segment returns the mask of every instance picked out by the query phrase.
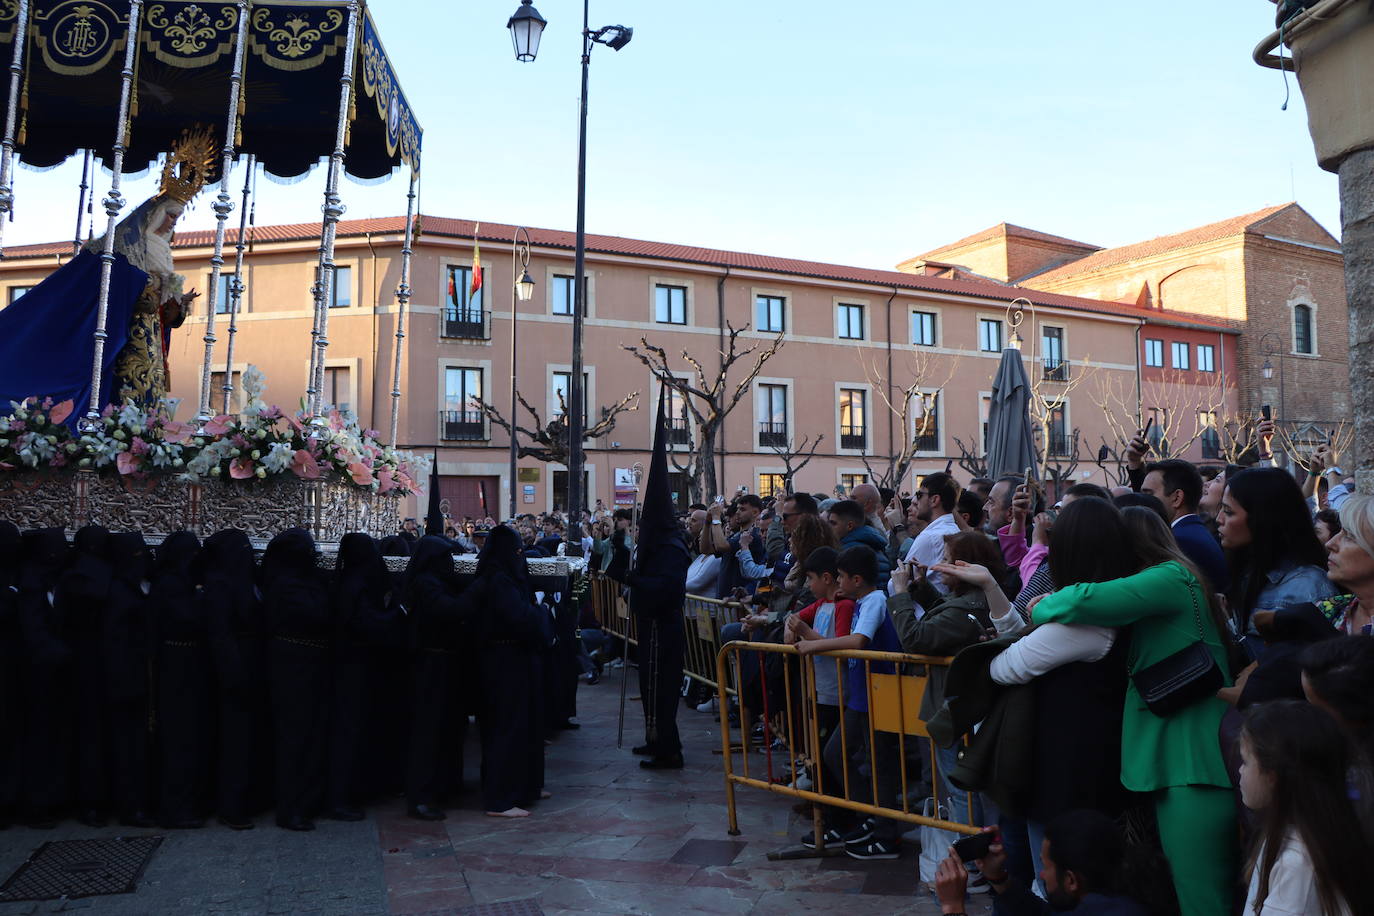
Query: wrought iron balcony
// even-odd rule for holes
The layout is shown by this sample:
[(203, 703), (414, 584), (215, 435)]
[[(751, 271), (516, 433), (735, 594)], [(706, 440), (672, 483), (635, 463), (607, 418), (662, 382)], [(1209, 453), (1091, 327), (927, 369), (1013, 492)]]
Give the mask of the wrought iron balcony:
[(487, 437), (482, 411), (439, 411), (442, 429), (442, 438), (446, 440), (471, 441), (484, 441)]
[(789, 441), (788, 426), (785, 422), (759, 422), (759, 447), (787, 447)]
[(441, 325), (441, 335), (446, 338), (477, 340), (490, 340), (490, 311), (449, 307), (444, 310)]
[(1043, 377), (1047, 381), (1068, 382), (1071, 377), (1069, 360), (1045, 358), (1042, 361)]
[(690, 445), (691, 441), (690, 428), (687, 419), (669, 419), (668, 442), (673, 445)]
[(1048, 446), (1047, 453), (1049, 457), (1070, 457), (1072, 453), (1072, 444), (1071, 437), (1065, 434), (1053, 433), (1048, 438)]
[(1214, 432), (1210, 435), (1204, 433), (1201, 438), (1201, 442), (1202, 456), (1203, 460), (1220, 460), (1223, 456), (1221, 446), (1220, 437)]
[(840, 448), (847, 449), (861, 450), (867, 448), (867, 436), (865, 427), (848, 427), (842, 426), (840, 436)]

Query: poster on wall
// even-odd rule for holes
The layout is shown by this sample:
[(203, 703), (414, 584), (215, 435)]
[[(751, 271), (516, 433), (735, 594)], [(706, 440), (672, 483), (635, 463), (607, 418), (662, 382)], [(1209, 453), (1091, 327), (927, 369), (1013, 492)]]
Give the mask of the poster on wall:
[(522, 498), (524, 503), (531, 504), (535, 502), (535, 497), (536, 489), (534, 485), (527, 485), (522, 486)]

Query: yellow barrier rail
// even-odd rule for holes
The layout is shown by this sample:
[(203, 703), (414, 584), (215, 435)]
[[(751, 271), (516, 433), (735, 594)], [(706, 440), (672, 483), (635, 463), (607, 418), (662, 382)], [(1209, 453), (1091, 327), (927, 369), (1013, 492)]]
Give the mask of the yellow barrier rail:
[[(726, 691), (719, 690), (721, 738), (730, 835), (739, 835), (736, 786), (746, 786), (812, 803), (816, 849), (824, 851), (821, 805), (971, 835), (981, 831), (972, 821), (973, 803), (969, 797), (970, 823), (964, 824), (912, 811), (907, 746), (926, 738), (931, 764), (931, 798), (942, 795), (935, 752), (919, 713), (929, 666), (948, 666), (950, 658), (860, 650), (848, 650), (803, 656), (792, 646), (773, 643), (733, 641), (722, 646), (716, 656), (716, 681), (721, 684), (733, 681), (740, 687), (738, 726), (731, 724)], [(845, 716), (847, 671), (850, 661), (862, 663), (868, 711), (858, 735), (853, 734)], [(839, 705), (823, 711), (816, 692), (815, 666), (834, 664), (837, 677)], [(782, 698), (775, 710), (769, 699), (768, 657), (781, 657)], [(751, 768), (751, 734), (755, 715), (762, 716), (764, 766)], [(761, 709), (750, 710), (746, 704), (754, 692), (745, 688), (745, 665), (759, 669)], [(780, 739), (787, 759), (781, 773), (774, 767), (774, 737)], [(813, 789), (797, 788), (799, 775), (810, 775)], [(863, 753), (868, 755), (867, 778), (860, 772)], [(828, 772), (830, 760), (840, 760), (839, 772)], [(876, 663), (893, 669), (893, 674), (873, 670)], [(890, 784), (891, 769), (898, 770), (895, 788)], [(828, 740), (822, 741), (823, 725), (828, 727)]]

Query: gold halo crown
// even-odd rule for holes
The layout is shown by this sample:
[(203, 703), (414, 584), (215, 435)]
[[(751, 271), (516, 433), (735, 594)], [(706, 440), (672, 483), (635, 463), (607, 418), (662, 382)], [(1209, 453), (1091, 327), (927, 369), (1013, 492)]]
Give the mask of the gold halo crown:
[(181, 137), (174, 145), (163, 168), (159, 193), (184, 204), (189, 202), (204, 186), (215, 168), (218, 153), (217, 146), (208, 127), (185, 130)]

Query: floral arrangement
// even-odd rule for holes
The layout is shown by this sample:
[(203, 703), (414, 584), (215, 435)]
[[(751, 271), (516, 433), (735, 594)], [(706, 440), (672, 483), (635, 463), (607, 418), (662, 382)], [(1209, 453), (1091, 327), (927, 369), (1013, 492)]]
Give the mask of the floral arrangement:
[(377, 431), (361, 429), (352, 416), (331, 408), (324, 417), (306, 417), (303, 410), (291, 415), (263, 402), (264, 379), (261, 372), (251, 365), (242, 377), (247, 405), (242, 413), (216, 416), (201, 427), (173, 419), (179, 402), (169, 399), (148, 410), (130, 400), (121, 406), (110, 405), (102, 412), (98, 427), (74, 435), (63, 423), (71, 414), (72, 402), (58, 404), (34, 399), (12, 403), (8, 415), (0, 416), (0, 473), (24, 469), (79, 467), (83, 469), (107, 470), (139, 480), (158, 475), (174, 475), (191, 482), (215, 479), (254, 481), (289, 473), (309, 481), (338, 475), (361, 487), (401, 495), (416, 492), (427, 469), (424, 461), (379, 443)]
[(0, 473), (24, 468), (36, 469), (41, 466), (60, 468), (66, 466), (70, 456), (75, 450), (70, 447), (71, 432), (63, 423), (72, 413), (73, 403), (69, 400), (56, 404), (49, 398), (40, 402), (35, 397), (19, 402), (10, 402), (10, 410), (6, 415), (0, 416)]

